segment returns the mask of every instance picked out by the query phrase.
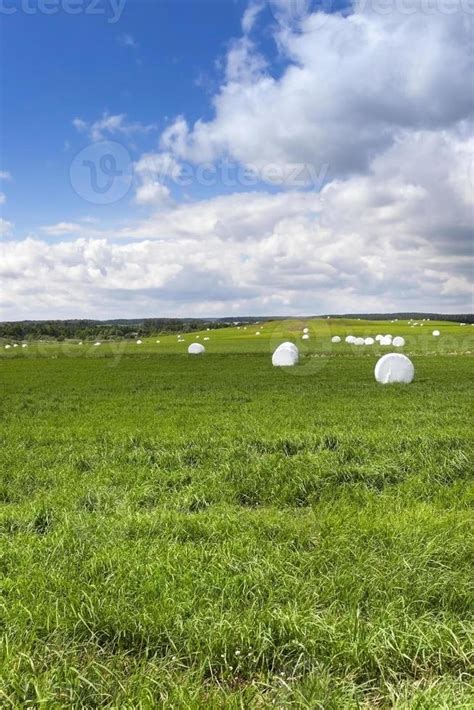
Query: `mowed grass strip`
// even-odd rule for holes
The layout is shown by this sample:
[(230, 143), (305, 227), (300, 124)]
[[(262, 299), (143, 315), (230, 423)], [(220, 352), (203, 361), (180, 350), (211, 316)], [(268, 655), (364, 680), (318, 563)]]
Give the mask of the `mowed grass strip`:
[(193, 358), (175, 355), (123, 355), (112, 367), (107, 358), (14, 358), (0, 367), (1, 465), (2, 624), (1, 704), (7, 707), (161, 707), (442, 708), (471, 708), (472, 618), (470, 539), (472, 526), (471, 437), (472, 370), (469, 356), (413, 356), (418, 375), (413, 385), (384, 387), (374, 383), (372, 359), (351, 355), (303, 363), (294, 374), (272, 368), (267, 354), (237, 353)]

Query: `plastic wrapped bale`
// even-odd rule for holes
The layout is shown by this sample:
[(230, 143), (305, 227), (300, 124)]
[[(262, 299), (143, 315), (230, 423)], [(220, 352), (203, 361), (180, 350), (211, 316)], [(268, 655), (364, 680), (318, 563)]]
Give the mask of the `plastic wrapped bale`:
[(93, 346), (97, 347), (101, 345), (101, 343), (99, 342), (97, 342), (93, 344), (95, 345)]
[(370, 337), (368, 337), (364, 339), (364, 344), (369, 346), (374, 345), (375, 341), (374, 338)]
[(415, 374), (415, 369), (410, 359), (405, 355), (397, 353), (390, 353), (381, 357), (376, 364), (374, 373), (376, 381), (382, 384), (399, 383), (405, 383), (407, 384), (412, 382)]
[(310, 337), (308, 333), (305, 333), (302, 335), (302, 339), (305, 340), (309, 340)]
[(341, 342), (341, 338), (338, 336), (333, 336), (331, 340), (332, 343), (337, 344)]
[(29, 346), (25, 343), (23, 343), (22, 346), (22, 348), (26, 348)]
[(156, 343), (159, 344), (160, 344), (160, 340), (157, 340)]
[(188, 354), (195, 355), (200, 355), (204, 353), (205, 353), (205, 348), (202, 344), (198, 343), (192, 343), (188, 348)]
[(299, 357), (299, 351), (297, 345), (290, 341), (285, 341), (278, 346), (277, 349), (289, 349), (296, 353)]
[(353, 344), (357, 346), (360, 346), (365, 344), (364, 338), (360, 337), (356, 337), (353, 341)]
[(137, 340), (136, 343), (137, 345), (141, 345), (142, 344), (142, 340)]
[(379, 343), (382, 346), (391, 346), (392, 344), (392, 337), (389, 335), (385, 335), (387, 336), (383, 336)]
[(204, 341), (209, 341), (210, 339), (210, 338), (206, 336), (206, 337), (203, 338)]
[(383, 335), (379, 334), (378, 333), (375, 337), (375, 339), (378, 343), (383, 337)]
[(260, 336), (261, 332), (260, 334), (260, 331), (257, 331), (256, 334), (256, 336)]
[(6, 344), (5, 347), (5, 349), (11, 349), (11, 345), (10, 344)]
[(345, 342), (349, 344), (354, 344), (355, 338), (354, 336), (350, 335), (345, 338)]
[(393, 339), (392, 344), (393, 346), (398, 347), (404, 347), (405, 345), (405, 339), (401, 336), (397, 336)]
[(309, 332), (309, 328), (307, 327), (306, 326), (303, 330), (303, 334), (308, 334)]
[(433, 330), (432, 335), (435, 337), (439, 337), (440, 335), (440, 331), (438, 330)]
[(299, 354), (298, 350), (293, 343), (284, 343), (276, 348), (272, 356), (272, 364), (276, 367), (290, 367), (298, 364)]

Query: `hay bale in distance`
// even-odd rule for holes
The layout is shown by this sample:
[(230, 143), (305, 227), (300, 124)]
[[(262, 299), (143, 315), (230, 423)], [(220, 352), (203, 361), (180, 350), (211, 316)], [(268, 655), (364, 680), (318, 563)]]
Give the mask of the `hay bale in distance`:
[(401, 336), (397, 336), (393, 338), (392, 345), (396, 347), (404, 347), (405, 345), (405, 339)]
[(440, 335), (440, 331), (438, 330), (433, 330), (432, 335), (435, 337), (439, 337)]
[(374, 345), (375, 341), (374, 338), (370, 337), (368, 337), (364, 339), (364, 344), (369, 346)]
[(381, 357), (376, 364), (374, 373), (376, 381), (382, 384), (399, 383), (411, 383), (414, 377), (415, 371), (414, 367), (410, 359), (405, 355), (398, 353), (390, 353)]
[(204, 353), (205, 353), (205, 348), (202, 344), (198, 343), (192, 343), (188, 348), (188, 354), (195, 355), (200, 355)]
[(341, 342), (341, 338), (338, 336), (333, 336), (331, 340), (332, 343), (337, 344)]
[(298, 364), (299, 354), (298, 348), (292, 342), (285, 342), (277, 347), (272, 356), (272, 365), (278, 367), (289, 367)]

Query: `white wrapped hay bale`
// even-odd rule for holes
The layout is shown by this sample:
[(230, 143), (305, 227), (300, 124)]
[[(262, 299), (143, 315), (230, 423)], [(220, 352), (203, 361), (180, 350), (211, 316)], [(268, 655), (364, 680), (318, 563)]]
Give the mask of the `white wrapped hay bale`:
[(308, 334), (309, 332), (309, 328), (307, 327), (306, 326), (303, 330), (303, 334)]
[(384, 336), (383, 336), (379, 343), (382, 346), (391, 346), (392, 344), (392, 336), (388, 335)]
[(137, 340), (136, 343), (137, 345), (141, 345), (142, 344), (142, 340)]
[(374, 345), (375, 341), (374, 338), (370, 337), (368, 337), (364, 339), (364, 344), (369, 346)]
[(396, 347), (404, 347), (405, 345), (405, 339), (401, 336), (397, 336), (393, 338), (392, 345)]
[(297, 346), (293, 342), (289, 341), (285, 341), (278, 346), (277, 349), (289, 349), (296, 353), (298, 356), (299, 354), (299, 350)]
[(195, 355), (200, 355), (204, 353), (205, 353), (205, 348), (202, 344), (198, 343), (192, 343), (188, 348), (188, 354)]
[(374, 373), (376, 381), (382, 384), (399, 383), (411, 383), (414, 377), (415, 371), (414, 367), (410, 359), (405, 355), (397, 353), (390, 353), (381, 357), (376, 364)]
[(260, 334), (260, 331), (257, 331), (256, 334), (256, 336), (260, 336), (261, 332)]
[(384, 336), (380, 334), (377, 334), (375, 337), (375, 339), (377, 342), (381, 341)]
[(309, 340), (310, 337), (308, 333), (306, 333), (302, 335), (302, 339), (305, 340)]
[(440, 331), (438, 330), (433, 330), (432, 335), (435, 337), (439, 337), (440, 335)]
[(298, 364), (299, 354), (298, 348), (292, 342), (285, 342), (276, 348), (272, 356), (272, 365), (278, 367), (289, 367)]
[(333, 336), (331, 340), (332, 343), (337, 344), (341, 342), (341, 338), (338, 336)]
[(22, 348), (26, 348), (29, 346), (25, 343), (23, 343), (22, 346)]
[(360, 337), (357, 337), (353, 340), (352, 344), (357, 346), (361, 346), (365, 344), (364, 338)]
[(5, 347), (5, 349), (11, 349), (11, 345), (10, 344), (6, 344)]
[(354, 344), (355, 338), (354, 336), (350, 335), (345, 338), (345, 342), (349, 344)]

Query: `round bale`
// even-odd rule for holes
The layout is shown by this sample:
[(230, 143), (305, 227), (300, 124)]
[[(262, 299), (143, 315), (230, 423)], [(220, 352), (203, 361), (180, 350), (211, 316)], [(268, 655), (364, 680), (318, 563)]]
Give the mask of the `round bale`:
[(200, 355), (204, 353), (205, 353), (205, 348), (202, 344), (198, 343), (192, 343), (188, 348), (188, 354), (195, 355)]
[(390, 353), (381, 357), (376, 364), (374, 373), (376, 381), (382, 384), (399, 383), (411, 383), (414, 377), (415, 371), (414, 367), (410, 359), (405, 355), (397, 353)]
[(272, 356), (272, 365), (278, 367), (287, 367), (296, 365), (298, 363), (299, 355), (298, 349), (292, 342), (285, 342), (276, 348)]

